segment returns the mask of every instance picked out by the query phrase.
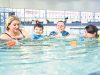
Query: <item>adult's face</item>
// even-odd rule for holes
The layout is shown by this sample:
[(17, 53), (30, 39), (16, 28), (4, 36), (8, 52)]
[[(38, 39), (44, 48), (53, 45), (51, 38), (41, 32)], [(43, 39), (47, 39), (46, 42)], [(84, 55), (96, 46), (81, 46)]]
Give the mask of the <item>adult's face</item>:
[(16, 20), (15, 20), (13, 21), (12, 21), (10, 25), (8, 27), (10, 31), (15, 32), (20, 28), (20, 22)]
[(57, 25), (57, 29), (59, 32), (63, 32), (65, 30), (65, 26), (63, 22), (58, 22)]
[(65, 26), (63, 22), (58, 22), (57, 25), (57, 29), (59, 32), (63, 32), (65, 30)]

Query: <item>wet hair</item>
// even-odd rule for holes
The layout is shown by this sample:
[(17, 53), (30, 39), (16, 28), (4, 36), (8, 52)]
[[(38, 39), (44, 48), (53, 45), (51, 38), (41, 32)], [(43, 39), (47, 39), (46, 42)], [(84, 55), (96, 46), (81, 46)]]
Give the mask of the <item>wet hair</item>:
[(40, 24), (40, 21), (38, 20), (36, 20), (36, 24)]
[(85, 27), (85, 28), (87, 32), (92, 34), (96, 33), (96, 36), (98, 36), (97, 31), (98, 33), (98, 28), (94, 25), (89, 25)]
[(61, 20), (56, 23), (58, 24), (59, 22), (63, 22), (65, 25), (64, 21)]
[(9, 16), (6, 20), (6, 30), (9, 30), (9, 27), (8, 26), (15, 20), (19, 21), (20, 23), (20, 19), (16, 16), (12, 15), (13, 16)]
[(37, 27), (44, 29), (43, 25), (39, 24), (35, 24), (34, 26), (34, 30), (36, 26)]

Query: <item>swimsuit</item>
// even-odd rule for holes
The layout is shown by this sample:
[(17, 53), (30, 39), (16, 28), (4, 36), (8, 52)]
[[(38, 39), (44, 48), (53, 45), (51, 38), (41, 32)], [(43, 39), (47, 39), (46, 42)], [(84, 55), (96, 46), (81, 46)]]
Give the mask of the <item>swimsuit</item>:
[[(54, 36), (59, 34), (55, 31), (52, 31), (50, 34), (50, 36)], [(62, 37), (63, 36), (65, 36), (69, 35), (69, 33), (65, 31), (61, 32)]]
[[(7, 33), (3, 33), (7, 35), (12, 39), (17, 40), (15, 39), (20, 40), (23, 38), (16, 38), (10, 37), (12, 36)], [(24, 39), (25, 37), (22, 32), (23, 31), (19, 30), (23, 37)]]
[(43, 35), (39, 35), (33, 34), (32, 36), (32, 40), (41, 40), (45, 37)]

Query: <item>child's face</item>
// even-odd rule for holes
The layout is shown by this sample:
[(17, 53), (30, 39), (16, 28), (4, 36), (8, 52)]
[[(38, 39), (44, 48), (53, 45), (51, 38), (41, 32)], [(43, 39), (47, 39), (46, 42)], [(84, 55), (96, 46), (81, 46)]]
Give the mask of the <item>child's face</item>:
[(35, 33), (40, 35), (43, 34), (43, 30), (42, 27), (35, 27), (34, 31)]

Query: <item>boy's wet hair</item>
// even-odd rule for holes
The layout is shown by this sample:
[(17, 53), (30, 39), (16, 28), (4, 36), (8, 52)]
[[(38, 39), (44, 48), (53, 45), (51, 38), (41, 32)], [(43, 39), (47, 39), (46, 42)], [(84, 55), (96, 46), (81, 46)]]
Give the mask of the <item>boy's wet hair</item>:
[(97, 34), (98, 30), (98, 28), (94, 25), (89, 25), (85, 27), (85, 28), (87, 32), (92, 34), (96, 33), (96, 36), (98, 36), (98, 32)]
[(34, 30), (36, 26), (37, 27), (44, 29), (43, 25), (39, 24), (35, 24), (34, 26)]
[(98, 28), (94, 25), (89, 25), (85, 27), (86, 31), (89, 33), (93, 34), (98, 31)]

